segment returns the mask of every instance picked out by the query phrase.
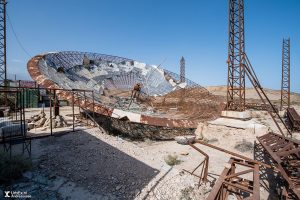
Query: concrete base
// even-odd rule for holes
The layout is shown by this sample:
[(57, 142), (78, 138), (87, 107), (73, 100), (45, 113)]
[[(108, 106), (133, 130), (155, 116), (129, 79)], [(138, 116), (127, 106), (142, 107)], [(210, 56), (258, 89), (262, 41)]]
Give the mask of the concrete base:
[(281, 110), (283, 111), (279, 111), (279, 116), (283, 118), (286, 117), (286, 110)]
[(221, 116), (227, 118), (231, 118), (243, 120), (250, 120), (251, 118), (251, 113), (248, 111), (239, 112), (237, 111), (222, 111)]
[(215, 125), (224, 126), (241, 129), (265, 129), (263, 130), (267, 131), (267, 127), (259, 123), (252, 119), (253, 120), (244, 121), (236, 119), (223, 118), (219, 118), (213, 121), (210, 121), (209, 124)]

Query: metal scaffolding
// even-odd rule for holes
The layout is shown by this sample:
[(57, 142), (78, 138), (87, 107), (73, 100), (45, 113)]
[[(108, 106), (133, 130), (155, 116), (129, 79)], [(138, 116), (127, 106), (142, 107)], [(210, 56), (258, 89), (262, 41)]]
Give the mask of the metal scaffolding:
[(5, 86), (6, 79), (7, 79), (6, 60), (6, 0), (0, 0), (0, 86)]
[(283, 110), (284, 110), (290, 107), (290, 39), (283, 39), (282, 52), (282, 74), (281, 93), (281, 104), (280, 109)]
[(180, 82), (185, 82), (185, 60), (183, 56), (180, 61)]
[(245, 61), (244, 56), (245, 52), (244, 29), (244, 0), (229, 0), (229, 28), (228, 61), (228, 73), (227, 96), (227, 110), (244, 111), (245, 109), (245, 72), (244, 65)]

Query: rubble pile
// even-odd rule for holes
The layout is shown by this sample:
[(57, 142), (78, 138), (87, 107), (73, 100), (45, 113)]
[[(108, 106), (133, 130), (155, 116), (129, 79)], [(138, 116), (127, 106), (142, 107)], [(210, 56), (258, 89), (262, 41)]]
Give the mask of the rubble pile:
[[(32, 115), (28, 121), (29, 129), (38, 128), (46, 128), (50, 127), (51, 123), (51, 121), (50, 117), (46, 117), (46, 115), (44, 111), (42, 111), (37, 115)], [(58, 128), (67, 127), (68, 125), (64, 118), (60, 115), (59, 115), (52, 117), (52, 128)]]
[[(58, 128), (67, 127), (68, 125), (67, 123), (61, 115), (57, 115), (57, 116), (52, 118), (52, 128)], [(43, 126), (44, 127), (50, 127), (51, 121), (49, 117), (45, 122)]]

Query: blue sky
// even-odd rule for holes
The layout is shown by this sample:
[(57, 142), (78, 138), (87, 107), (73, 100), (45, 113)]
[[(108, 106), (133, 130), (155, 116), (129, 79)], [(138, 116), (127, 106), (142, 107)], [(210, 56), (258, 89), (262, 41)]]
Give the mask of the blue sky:
[[(18, 44), (8, 22), (7, 26), (7, 47), (8, 73), (11, 78), (13, 74), (17, 74), (17, 79), (31, 79), (27, 71), (26, 64), (30, 57), (46, 51), (56, 51), (71, 50), (95, 52), (120, 56), (138, 60), (146, 63), (159, 65), (164, 60), (163, 67), (178, 73), (180, 56), (184, 56), (186, 60), (186, 73), (188, 78), (204, 86), (217, 85), (227, 85), (227, 75), (228, 11), (228, 0), (92, 0), (53, 0), (49, 1), (33, 0), (8, 0), (7, 10), (10, 20), (19, 39), (30, 56), (26, 54)], [(291, 37), (291, 90), (300, 92), (300, 11), (300, 0), (245, 0), (245, 11), (246, 51), (258, 75), (263, 86), (267, 88), (279, 89), (281, 84), (281, 49), (283, 37)]]

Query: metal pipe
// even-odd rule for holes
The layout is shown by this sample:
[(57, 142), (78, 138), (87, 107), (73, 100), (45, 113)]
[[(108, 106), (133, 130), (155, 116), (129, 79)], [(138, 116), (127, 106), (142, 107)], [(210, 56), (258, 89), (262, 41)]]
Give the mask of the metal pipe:
[(275, 168), (269, 165), (253, 159), (247, 157), (230, 151), (213, 145), (202, 141), (200, 140), (195, 140), (195, 142), (209, 147), (220, 151), (231, 155), (237, 157), (241, 158), (248, 161), (258, 164), (267, 168), (274, 169), (275, 169)]
[(72, 127), (73, 125), (73, 133), (75, 130), (75, 115), (74, 110), (75, 102), (74, 95), (74, 91), (72, 91), (72, 110), (73, 122)]
[(93, 105), (92, 103), (93, 109), (92, 108), (93, 111), (93, 125), (95, 128), (95, 109), (94, 96), (94, 91), (92, 91)]
[(51, 137), (53, 135), (52, 124), (52, 101), (51, 103), (52, 99), (51, 88), (50, 90), (50, 125)]

